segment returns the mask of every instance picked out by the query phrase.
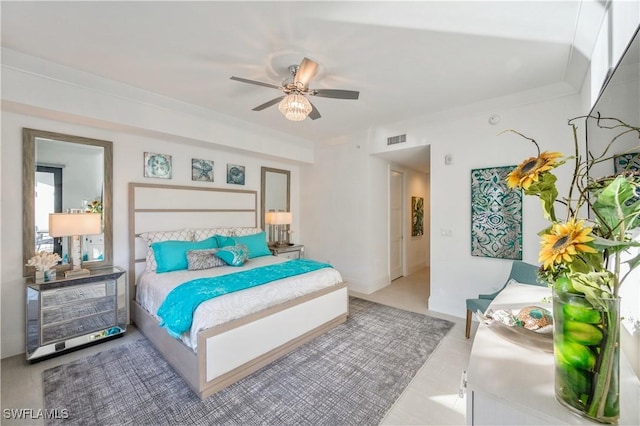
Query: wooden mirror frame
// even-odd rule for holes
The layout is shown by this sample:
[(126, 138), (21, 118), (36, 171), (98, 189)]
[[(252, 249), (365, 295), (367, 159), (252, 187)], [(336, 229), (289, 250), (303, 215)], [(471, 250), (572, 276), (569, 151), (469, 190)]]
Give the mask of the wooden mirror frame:
[[(35, 181), (36, 159), (36, 137), (64, 142), (102, 147), (104, 151), (103, 160), (103, 210), (104, 256), (103, 260), (95, 260), (83, 262), (83, 268), (92, 269), (112, 265), (113, 260), (112, 203), (113, 163), (113, 142), (26, 128), (23, 128), (23, 238), (23, 276), (29, 276), (34, 274), (34, 268), (26, 266), (27, 261), (35, 255)], [(60, 273), (69, 269), (69, 264), (56, 266), (56, 271)]]
[(262, 230), (266, 231), (265, 225), (266, 209), (266, 181), (267, 173), (277, 173), (286, 175), (286, 210), (290, 211), (291, 200), (290, 199), (290, 188), (291, 186), (290, 171), (281, 169), (266, 167), (262, 166), (261, 169), (261, 213), (260, 224)]

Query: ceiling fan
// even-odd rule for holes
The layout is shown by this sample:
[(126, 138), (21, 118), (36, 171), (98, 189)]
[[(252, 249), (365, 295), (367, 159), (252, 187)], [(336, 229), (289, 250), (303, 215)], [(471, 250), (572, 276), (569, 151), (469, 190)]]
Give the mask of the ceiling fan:
[(284, 95), (273, 99), (258, 106), (252, 109), (254, 111), (260, 111), (279, 103), (279, 109), (289, 120), (296, 121), (304, 120), (307, 116), (313, 120), (320, 118), (321, 116), (317, 109), (307, 98), (307, 96), (315, 96), (328, 98), (357, 100), (359, 96), (359, 91), (332, 89), (313, 89), (309, 88), (309, 83), (316, 73), (319, 64), (305, 56), (299, 65), (292, 65), (288, 68), (293, 78), (284, 80), (281, 86), (233, 76), (230, 79), (237, 81), (261, 86), (276, 89), (282, 91)]

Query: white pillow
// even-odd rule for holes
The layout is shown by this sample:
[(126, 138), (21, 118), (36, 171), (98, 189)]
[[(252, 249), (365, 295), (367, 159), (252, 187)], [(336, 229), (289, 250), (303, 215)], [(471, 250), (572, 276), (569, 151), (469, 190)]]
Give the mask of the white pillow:
[(232, 232), (231, 236), (242, 236), (253, 235), (262, 232), (262, 228), (244, 227), (238, 227), (234, 228), (231, 228), (231, 232)]
[(219, 227), (217, 228), (209, 228), (189, 229), (193, 232), (195, 241), (201, 241), (216, 235), (228, 236), (232, 236), (232, 228), (226, 227)]
[(181, 229), (183, 230), (167, 231), (158, 231), (141, 233), (139, 236), (147, 243), (146, 265), (145, 270), (150, 271), (156, 271), (157, 265), (152, 248), (150, 247), (152, 243), (172, 240), (179, 241), (194, 241), (194, 234), (192, 230), (188, 229)]

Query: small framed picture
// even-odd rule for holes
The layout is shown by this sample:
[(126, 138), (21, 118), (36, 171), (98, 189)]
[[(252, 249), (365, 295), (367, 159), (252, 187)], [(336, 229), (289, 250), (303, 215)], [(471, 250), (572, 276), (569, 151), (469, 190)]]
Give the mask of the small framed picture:
[(144, 177), (168, 179), (172, 179), (172, 159), (171, 155), (161, 154), (148, 152), (144, 152)]
[(236, 165), (232, 164), (227, 164), (227, 183), (230, 184), (245, 185), (245, 166)]
[(214, 182), (214, 161), (207, 160), (201, 159), (192, 159), (192, 180), (195, 181)]

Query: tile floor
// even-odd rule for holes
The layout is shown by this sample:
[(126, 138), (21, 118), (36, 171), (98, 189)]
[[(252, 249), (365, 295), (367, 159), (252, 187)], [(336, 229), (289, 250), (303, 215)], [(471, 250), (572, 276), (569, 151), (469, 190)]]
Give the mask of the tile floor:
[[(455, 325), (426, 363), (421, 368), (413, 380), (382, 421), (382, 425), (460, 425), (465, 423), (465, 398), (458, 395), (462, 371), (467, 367), (472, 341), (464, 338), (464, 320), (428, 311), (427, 307), (429, 294), (429, 270), (425, 269), (411, 275), (395, 280), (391, 285), (375, 293), (368, 295), (356, 293), (351, 294), (365, 299), (416, 312), (428, 314), (454, 321)], [(43, 419), (28, 419), (18, 420), (6, 418), (4, 409), (19, 408), (43, 408), (42, 372), (47, 369), (124, 343), (139, 337), (139, 333), (135, 328), (131, 327), (125, 336), (108, 342), (30, 365), (25, 363), (23, 354), (1, 360), (1, 410), (0, 425), (43, 425)]]
[[(391, 285), (369, 295), (352, 292), (354, 296), (403, 309), (447, 319), (455, 323), (453, 327), (389, 411), (381, 423), (383, 425), (465, 425), (466, 398), (459, 396), (461, 376), (468, 363), (473, 339), (467, 340), (464, 335), (465, 319), (428, 311), (429, 285), (429, 269), (424, 269), (416, 273), (393, 281)], [(474, 323), (472, 327), (472, 337), (478, 324)]]

